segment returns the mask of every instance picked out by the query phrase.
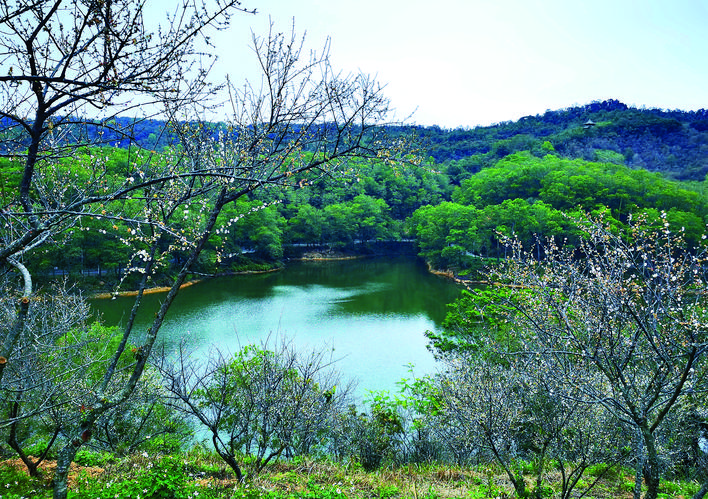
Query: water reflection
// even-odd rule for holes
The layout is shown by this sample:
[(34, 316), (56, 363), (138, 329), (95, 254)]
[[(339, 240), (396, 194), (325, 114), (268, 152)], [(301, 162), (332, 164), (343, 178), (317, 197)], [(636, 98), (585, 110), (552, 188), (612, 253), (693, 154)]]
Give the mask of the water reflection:
[[(184, 338), (197, 355), (205, 355), (215, 346), (232, 351), (247, 343), (260, 341), (273, 334), (285, 334), (301, 348), (333, 348), (339, 370), (347, 376), (359, 378), (359, 395), (371, 390), (395, 389), (397, 381), (408, 375), (408, 364), (414, 364), (416, 375), (432, 372), (436, 366), (427, 346), (425, 331), (438, 329), (446, 313), (446, 305), (457, 297), (460, 289), (450, 281), (430, 274), (418, 261), (408, 258), (377, 258), (371, 259), (327, 262), (297, 262), (277, 273), (235, 276), (208, 280), (182, 290), (169, 313), (161, 332), (161, 338), (169, 347)], [(132, 302), (128, 297), (116, 300), (93, 302), (108, 324), (118, 324), (128, 312)], [(160, 295), (147, 295), (143, 313), (138, 319), (136, 332), (145, 331), (160, 301)]]

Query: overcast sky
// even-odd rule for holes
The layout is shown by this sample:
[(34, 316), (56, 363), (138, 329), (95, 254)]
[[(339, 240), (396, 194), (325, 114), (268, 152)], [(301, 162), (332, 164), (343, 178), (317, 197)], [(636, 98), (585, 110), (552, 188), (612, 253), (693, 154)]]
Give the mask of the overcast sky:
[(254, 56), (249, 52), (250, 30), (266, 34), (270, 15), (278, 31), (289, 30), (294, 17), (297, 32), (307, 31), (307, 47), (320, 48), (327, 37), (331, 37), (331, 59), (336, 69), (374, 74), (384, 85), (399, 118), (414, 112), (411, 123), (455, 128), (489, 124), (599, 100), (615, 98), (629, 105), (688, 110), (708, 108), (708, 0), (335, 0), (243, 0), (243, 5), (257, 7), (257, 16), (236, 15), (229, 31), (218, 36), (220, 67), (240, 79)]

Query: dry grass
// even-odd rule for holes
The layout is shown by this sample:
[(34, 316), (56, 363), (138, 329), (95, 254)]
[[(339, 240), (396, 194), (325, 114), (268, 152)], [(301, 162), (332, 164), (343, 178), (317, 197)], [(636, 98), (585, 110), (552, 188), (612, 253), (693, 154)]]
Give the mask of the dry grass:
[[(97, 293), (90, 297), (93, 299), (110, 299), (117, 295), (123, 297), (137, 296), (138, 292), (139, 291), (133, 290), (129, 291), (123, 291), (116, 293)], [(170, 291), (171, 287), (167, 286), (161, 286), (159, 287), (148, 288), (143, 291), (143, 294), (166, 293)], [(193, 285), (202, 281), (200, 280), (194, 280), (183, 283), (179, 288), (182, 289)]]
[[(79, 474), (97, 479), (105, 473), (105, 468), (80, 466), (72, 462), (68, 479), (70, 487), (74, 486)], [(47, 487), (51, 486), (51, 482), (57, 465), (56, 461), (48, 460), (41, 463), (38, 468), (40, 475), (36, 480), (43, 486)], [(27, 468), (21, 460), (18, 458), (0, 461), (0, 467), (11, 467), (21, 473), (28, 474)], [(36, 459), (30, 455), (30, 459)]]

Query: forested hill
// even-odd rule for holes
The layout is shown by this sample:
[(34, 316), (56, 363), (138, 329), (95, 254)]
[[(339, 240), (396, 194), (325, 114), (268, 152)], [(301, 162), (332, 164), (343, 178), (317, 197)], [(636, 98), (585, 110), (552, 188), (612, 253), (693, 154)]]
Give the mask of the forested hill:
[(455, 184), (483, 168), (494, 165), (501, 158), (511, 153), (527, 150), (541, 155), (546, 141), (553, 146), (556, 155), (567, 158), (580, 158), (590, 161), (612, 162), (630, 167), (662, 172), (665, 176), (679, 180), (703, 180), (708, 170), (708, 110), (686, 111), (672, 111), (631, 108), (615, 99), (581, 106), (546, 112), (541, 115), (524, 117), (514, 122), (506, 122), (484, 127), (448, 130), (437, 127), (405, 127), (423, 138), (428, 153), (439, 163), (448, 163), (447, 172)]
[[(454, 185), (485, 167), (492, 166), (500, 159), (512, 153), (526, 150), (538, 155), (545, 154), (549, 145), (553, 146), (556, 156), (620, 164), (630, 167), (661, 172), (667, 177), (679, 180), (703, 180), (708, 172), (708, 110), (688, 111), (632, 108), (616, 100), (608, 100), (521, 118), (514, 122), (504, 122), (490, 126), (467, 129), (445, 129), (435, 126), (404, 126), (392, 128), (392, 133), (415, 133), (422, 139), (424, 153), (447, 166), (446, 171)], [(176, 137), (164, 128), (164, 122), (157, 120), (134, 121), (132, 128), (133, 140), (147, 149), (158, 150), (177, 141)], [(109, 145), (122, 147), (131, 142), (125, 138), (107, 136), (105, 130), (101, 138)], [(218, 123), (213, 123), (214, 132), (226, 129)], [(121, 117), (121, 128), (130, 120)]]
[[(307, 246), (352, 250), (356, 243), (385, 242), (414, 239), (420, 254), (436, 268), (462, 270), (472, 267), (476, 256), (495, 257), (506, 254), (502, 236), (514, 234), (527, 246), (536, 245), (536, 236), (569, 238), (575, 229), (568, 224), (568, 215), (605, 213), (621, 224), (636, 214), (654, 223), (660, 219), (682, 233), (690, 245), (702, 240), (708, 215), (708, 191), (704, 180), (708, 167), (708, 111), (687, 112), (632, 109), (616, 101), (606, 101), (486, 127), (451, 130), (429, 127), (389, 127), (386, 131), (393, 135), (415, 133), (423, 140), (423, 154), (435, 160), (418, 164), (401, 164), (394, 168), (384, 162), (369, 159), (349, 160), (341, 175), (313, 180), (307, 189), (264, 189), (224, 208), (217, 232), (210, 239), (193, 271), (203, 273), (252, 269), (255, 262), (267, 268)], [(101, 178), (120, 186), (136, 177), (145, 155), (156, 167), (170, 161), (170, 146), (177, 138), (164, 130), (164, 122), (145, 120), (132, 123), (132, 137), (145, 151), (127, 151), (119, 137), (91, 136), (92, 130), (62, 135), (101, 141), (109, 147), (78, 147), (70, 157), (53, 158), (53, 176), (88, 185), (96, 177), (96, 158), (100, 158)], [(46, 274), (56, 268), (74, 274), (88, 269), (120, 275), (122, 263), (132, 258), (123, 236), (141, 231), (140, 225), (127, 220), (102, 218), (98, 213), (79, 228), (69, 228), (57, 245), (49, 246), (32, 265), (35, 272)], [(0, 158), (0, 206), (11, 206), (21, 179), (21, 166), (12, 158)], [(201, 211), (195, 204), (176, 225), (185, 231), (199, 223)], [(229, 129), (222, 123), (210, 123), (205, 131), (215, 134)], [(179, 263), (181, 256), (176, 252), (166, 261)], [(370, 251), (365, 243), (356, 250)]]

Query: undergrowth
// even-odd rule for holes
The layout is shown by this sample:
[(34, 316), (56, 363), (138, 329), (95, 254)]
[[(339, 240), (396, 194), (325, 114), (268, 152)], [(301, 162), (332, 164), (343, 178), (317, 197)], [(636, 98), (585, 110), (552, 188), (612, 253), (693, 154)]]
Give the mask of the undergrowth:
[[(440, 464), (412, 465), (385, 468), (372, 472), (365, 472), (359, 464), (299, 459), (278, 462), (259, 475), (239, 484), (228, 468), (214, 455), (202, 450), (175, 455), (149, 456), (144, 453), (120, 459), (109, 459), (107, 455), (82, 456), (82, 466), (76, 464), (70, 476), (70, 498), (83, 499), (231, 498), (238, 499), (316, 499), (374, 498), (387, 499), (445, 499), (450, 498), (483, 499), (491, 498), (508, 499), (514, 497), (513, 488), (499, 468), (492, 466), (460, 467)], [(30, 478), (21, 463), (16, 460), (0, 461), (0, 499), (51, 498), (52, 462), (42, 467), (42, 477)], [(631, 498), (633, 485), (631, 473), (621, 471), (600, 482), (585, 498)], [(662, 498), (690, 498), (698, 488), (698, 484), (687, 482), (662, 482)], [(551, 474), (547, 479), (551, 487), (544, 496), (552, 497), (557, 493), (558, 477)]]

